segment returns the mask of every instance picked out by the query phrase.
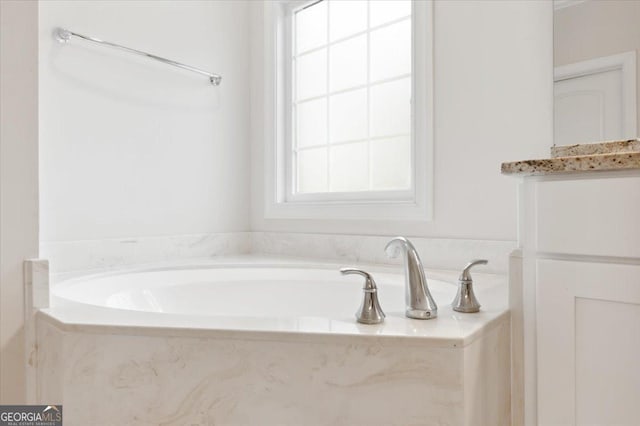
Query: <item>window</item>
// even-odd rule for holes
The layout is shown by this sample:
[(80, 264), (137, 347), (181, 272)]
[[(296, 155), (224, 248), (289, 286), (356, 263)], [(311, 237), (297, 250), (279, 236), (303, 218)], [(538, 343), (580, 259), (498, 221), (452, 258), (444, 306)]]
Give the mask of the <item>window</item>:
[(427, 218), (431, 163), (431, 110), (428, 95), (431, 76), (429, 2), (405, 0), (321, 0), (313, 2), (285, 1), (280, 3), (274, 43), (276, 110), (273, 152), (276, 156), (274, 193), (275, 203), (294, 205), (312, 203), (337, 206), (358, 203), (392, 203), (413, 204), (419, 207), (421, 219)]
[(292, 96), (290, 109), (292, 116), (291, 145), (291, 194), (379, 191), (407, 191), (411, 189), (412, 162), (411, 157), (411, 1), (321, 0), (293, 10), (293, 21), (291, 63), (292, 69), (291, 90)]

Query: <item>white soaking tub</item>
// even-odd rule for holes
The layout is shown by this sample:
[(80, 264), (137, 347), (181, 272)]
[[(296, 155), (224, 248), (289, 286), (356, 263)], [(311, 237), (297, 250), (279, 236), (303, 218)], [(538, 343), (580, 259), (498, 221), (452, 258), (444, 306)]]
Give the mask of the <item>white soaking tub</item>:
[(457, 424), (492, 425), (509, 424), (509, 328), (505, 277), (473, 273), (483, 310), (480, 314), (455, 314), (449, 305), (455, 295), (457, 272), (427, 271), (430, 289), (439, 307), (438, 319), (414, 320), (404, 317), (404, 278), (401, 267), (363, 267), (375, 276), (381, 305), (388, 317), (382, 325), (357, 324), (354, 315), (362, 298), (363, 277), (340, 275), (339, 265), (322, 262), (244, 257), (77, 276), (52, 285), (51, 307), (40, 312), (37, 319), (37, 389), (39, 403), (64, 403), (66, 424), (253, 424), (260, 425), (381, 424)]

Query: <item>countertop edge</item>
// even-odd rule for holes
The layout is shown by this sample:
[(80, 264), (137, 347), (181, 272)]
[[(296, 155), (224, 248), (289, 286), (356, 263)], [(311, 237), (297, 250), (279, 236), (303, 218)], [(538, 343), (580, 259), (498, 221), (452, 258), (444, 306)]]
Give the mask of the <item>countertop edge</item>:
[(536, 176), (556, 174), (565, 174), (601, 171), (632, 170), (636, 169), (640, 170), (640, 152), (627, 152), (623, 153), (611, 153), (541, 159), (528, 160), (502, 163), (501, 168), (501, 174), (509, 176)]

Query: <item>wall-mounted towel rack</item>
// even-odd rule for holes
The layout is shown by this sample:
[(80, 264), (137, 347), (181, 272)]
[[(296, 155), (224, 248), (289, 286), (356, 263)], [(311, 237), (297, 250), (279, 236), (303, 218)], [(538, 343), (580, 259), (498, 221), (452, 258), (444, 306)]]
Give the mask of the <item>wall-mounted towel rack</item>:
[(73, 36), (85, 40), (115, 48), (131, 53), (147, 57), (176, 67), (194, 72), (208, 77), (211, 84), (217, 87), (220, 83), (222, 78), (220, 75), (208, 72), (201, 69), (178, 62), (158, 56), (110, 42), (83, 35), (61, 28), (56, 28), (54, 31), (54, 38), (61, 43), (66, 43)]

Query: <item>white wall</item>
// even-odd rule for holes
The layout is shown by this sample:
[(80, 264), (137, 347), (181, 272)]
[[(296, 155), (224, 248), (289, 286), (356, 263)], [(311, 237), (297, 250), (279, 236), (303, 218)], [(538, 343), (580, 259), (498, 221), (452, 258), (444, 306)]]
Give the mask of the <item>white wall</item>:
[(362, 234), (400, 234), (431, 237), (508, 240), (516, 240), (516, 180), (500, 175), (500, 162), (547, 156), (552, 142), (553, 91), (552, 56), (552, 3), (524, 1), (436, 1), (434, 13), (435, 27), (435, 187), (434, 220), (427, 223), (392, 221), (378, 222), (366, 221), (270, 220), (264, 219), (263, 164), (263, 94), (262, 90), (263, 44), (262, 2), (254, 2), (252, 10), (252, 207), (252, 229), (260, 231), (284, 231)]
[[(640, 62), (640, 1), (612, 0), (605, 1), (590, 1), (557, 10), (554, 14), (554, 65), (559, 66), (610, 55), (632, 51), (637, 51), (636, 59)], [(637, 75), (637, 99), (640, 99), (640, 63), (636, 65)], [(640, 123), (640, 107), (638, 113), (637, 123)]]
[[(242, 1), (47, 1), (40, 2), (40, 132), (41, 242), (244, 231), (249, 229), (249, 87), (248, 3)], [(215, 89), (204, 77), (115, 50), (74, 39), (64, 46), (52, 41), (52, 29), (57, 26), (160, 55), (221, 74), (223, 84)]]
[[(516, 240), (516, 181), (499, 175), (500, 162), (547, 155), (552, 133), (552, 8), (550, 2), (435, 1), (435, 184), (434, 220), (430, 222), (368, 221), (264, 220), (262, 115), (263, 111), (263, 41), (262, 2), (187, 1), (177, 2), (46, 1), (40, 4), (41, 224), (43, 242), (224, 232), (244, 230), (365, 234), (403, 234), (425, 237)], [(61, 46), (52, 41), (51, 32), (56, 25), (190, 63), (223, 74), (223, 84), (217, 89), (209, 86), (200, 77), (137, 57), (77, 40)]]
[(24, 307), (24, 291), (23, 260), (38, 257), (38, 135), (37, 131), (38, 115), (37, 33), (38, 17), (37, 3), (28, 1), (0, 1), (0, 380), (0, 404), (17, 404), (26, 402)]

